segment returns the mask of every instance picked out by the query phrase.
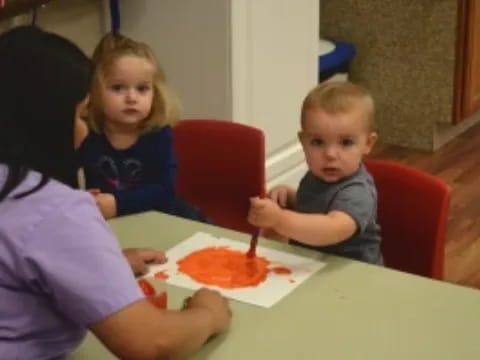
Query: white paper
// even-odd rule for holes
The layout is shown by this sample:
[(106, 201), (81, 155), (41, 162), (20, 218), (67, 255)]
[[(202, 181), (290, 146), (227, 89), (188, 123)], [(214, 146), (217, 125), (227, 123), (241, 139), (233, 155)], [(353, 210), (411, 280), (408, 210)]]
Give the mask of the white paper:
[(293, 273), (286, 275), (269, 272), (265, 281), (255, 287), (251, 287), (231, 289), (224, 289), (214, 286), (201, 284), (192, 279), (187, 275), (178, 272), (177, 261), (195, 251), (208, 247), (225, 246), (235, 250), (248, 251), (249, 244), (224, 238), (218, 238), (208, 233), (198, 232), (167, 251), (168, 262), (164, 264), (151, 266), (147, 276), (152, 276), (161, 270), (168, 276), (167, 283), (177, 286), (194, 290), (205, 287), (217, 290), (228, 298), (268, 308), (272, 306), (288, 294), (317, 271), (324, 267), (325, 263), (312, 259), (258, 246), (256, 252), (258, 256), (262, 256), (271, 262), (270, 268), (281, 266), (289, 268)]

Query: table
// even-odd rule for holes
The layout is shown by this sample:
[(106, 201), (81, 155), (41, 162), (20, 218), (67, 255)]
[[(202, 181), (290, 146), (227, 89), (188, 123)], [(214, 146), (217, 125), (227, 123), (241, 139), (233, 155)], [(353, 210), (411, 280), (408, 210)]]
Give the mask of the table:
[[(206, 344), (192, 359), (226, 360), (247, 359), (301, 360), (305, 359), (358, 360), (396, 360), (415, 359), (450, 360), (480, 360), (480, 291), (387, 269), (264, 239), (260, 239), (260, 244), (296, 254), (320, 259), (327, 263), (326, 267), (315, 274), (272, 308), (268, 309), (233, 301), (232, 306), (234, 316), (229, 333), (217, 337)], [(109, 223), (123, 247), (135, 247), (146, 246), (167, 249), (198, 231), (202, 231), (240, 241), (249, 241), (249, 235), (209, 225), (190, 221), (154, 212), (115, 219)], [(69, 360), (107, 360), (116, 358), (90, 333), (79, 349), (70, 356)], [(168, 286), (169, 308), (179, 308), (183, 299), (190, 294), (190, 290)]]

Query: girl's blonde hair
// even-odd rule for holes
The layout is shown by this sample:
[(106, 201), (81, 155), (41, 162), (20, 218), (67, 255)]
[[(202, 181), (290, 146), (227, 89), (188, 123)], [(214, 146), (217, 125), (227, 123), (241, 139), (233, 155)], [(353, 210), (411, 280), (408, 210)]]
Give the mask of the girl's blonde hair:
[(368, 131), (371, 131), (373, 127), (375, 108), (373, 99), (368, 90), (361, 86), (350, 82), (327, 82), (320, 84), (310, 91), (303, 101), (301, 112), (301, 116), (302, 128), (304, 124), (306, 112), (312, 109), (320, 109), (330, 114), (346, 113), (352, 111), (358, 111), (363, 112)]
[(135, 41), (118, 33), (109, 33), (104, 36), (95, 49), (92, 58), (94, 66), (94, 71), (92, 84), (90, 94), (90, 100), (88, 120), (89, 124), (94, 131), (98, 133), (102, 132), (104, 128), (104, 119), (100, 95), (101, 87), (108, 69), (115, 61), (124, 56), (136, 56), (145, 59), (153, 65), (155, 70), (153, 82), (153, 97), (152, 108), (150, 113), (141, 125), (141, 131), (146, 131), (172, 124), (179, 119), (180, 105), (178, 99), (166, 84), (164, 73), (157, 61), (150, 47), (144, 43)]

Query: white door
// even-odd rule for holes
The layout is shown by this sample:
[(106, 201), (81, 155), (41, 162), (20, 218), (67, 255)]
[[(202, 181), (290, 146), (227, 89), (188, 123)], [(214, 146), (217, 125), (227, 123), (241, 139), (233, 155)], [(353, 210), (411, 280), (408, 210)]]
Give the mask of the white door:
[(262, 128), (266, 135), (266, 143), (267, 161), (266, 165), (268, 186), (278, 183), (288, 183), (295, 186), (306, 169), (303, 160), (303, 154), (297, 139), (301, 103), (305, 95), (317, 82), (317, 69), (319, 18), (319, 0), (253, 0), (237, 1), (233, 0), (231, 9), (232, 27), (232, 87), (233, 117), (236, 121), (243, 122)]

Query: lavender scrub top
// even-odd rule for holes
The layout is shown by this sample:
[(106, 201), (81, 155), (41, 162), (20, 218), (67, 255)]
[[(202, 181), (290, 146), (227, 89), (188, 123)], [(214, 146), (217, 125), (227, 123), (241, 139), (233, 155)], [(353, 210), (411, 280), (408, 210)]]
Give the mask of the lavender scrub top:
[[(89, 326), (144, 297), (141, 292), (115, 238), (100, 214), (92, 197), (87, 193), (72, 189), (51, 179), (42, 189), (24, 198), (12, 200), (12, 194), (0, 203), (0, 359), (5, 360), (19, 359), (23, 360), (62, 359), (81, 342)], [(14, 190), (13, 195), (30, 189), (40, 181), (40, 174), (31, 171), (26, 179)], [(0, 189), (6, 181), (7, 168), (0, 163)]]

